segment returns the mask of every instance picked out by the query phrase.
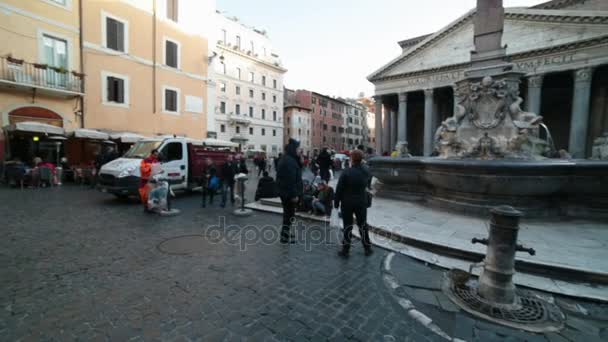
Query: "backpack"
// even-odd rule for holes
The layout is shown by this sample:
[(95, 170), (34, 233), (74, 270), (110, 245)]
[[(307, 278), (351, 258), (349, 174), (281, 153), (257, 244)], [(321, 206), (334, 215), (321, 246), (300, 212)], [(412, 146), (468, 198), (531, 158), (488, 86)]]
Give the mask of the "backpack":
[(209, 181), (209, 189), (214, 190), (218, 190), (220, 185), (219, 178), (216, 176), (212, 176)]

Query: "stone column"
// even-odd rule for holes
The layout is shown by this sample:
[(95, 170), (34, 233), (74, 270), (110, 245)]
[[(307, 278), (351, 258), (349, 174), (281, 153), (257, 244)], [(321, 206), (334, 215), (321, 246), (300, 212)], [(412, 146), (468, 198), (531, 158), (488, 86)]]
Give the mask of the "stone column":
[(425, 96), (424, 125), (424, 139), (423, 137), (424, 146), (423, 150), (424, 152), (424, 156), (430, 156), (432, 152), (433, 148), (433, 137), (434, 133), (432, 128), (433, 118), (433, 102), (434, 89), (425, 89), (424, 92)]
[(391, 110), (391, 138), (390, 149), (388, 150), (392, 151), (395, 147), (397, 142), (398, 130), (398, 120), (397, 113), (393, 110)]
[(407, 142), (407, 93), (399, 93), (398, 98), (399, 96), (398, 113), (398, 123), (397, 127), (398, 133), (398, 142)]
[(381, 155), (383, 151), (383, 147), (382, 140), (383, 133), (382, 126), (383, 126), (382, 113), (383, 106), (382, 101), (382, 96), (374, 96), (375, 104), (375, 147), (377, 155)]
[(575, 158), (584, 158), (586, 153), (586, 145), (588, 129), (592, 76), (593, 72), (591, 68), (583, 68), (575, 71), (572, 111), (569, 144), (569, 153)]
[(540, 116), (541, 104), (542, 84), (544, 75), (535, 75), (528, 77), (528, 87), (527, 92), (526, 111), (534, 113)]
[(382, 148), (382, 152), (386, 151), (390, 152), (391, 127), (390, 118), (391, 117), (389, 109), (385, 106), (384, 110), (383, 121), (383, 134), (381, 138), (382, 138), (383, 143)]

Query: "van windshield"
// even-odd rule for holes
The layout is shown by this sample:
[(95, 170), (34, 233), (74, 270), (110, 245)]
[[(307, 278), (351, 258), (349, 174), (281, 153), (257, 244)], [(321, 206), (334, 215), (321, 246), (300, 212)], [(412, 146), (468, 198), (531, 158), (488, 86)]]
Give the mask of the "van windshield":
[(140, 141), (134, 145), (125, 153), (124, 158), (136, 158), (143, 159), (149, 156), (153, 149), (157, 149), (161, 145), (162, 141)]

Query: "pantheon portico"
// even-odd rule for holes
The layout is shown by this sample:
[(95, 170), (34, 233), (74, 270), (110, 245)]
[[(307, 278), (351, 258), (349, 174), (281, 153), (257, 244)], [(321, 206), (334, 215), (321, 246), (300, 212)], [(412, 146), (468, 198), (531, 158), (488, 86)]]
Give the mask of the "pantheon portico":
[[(505, 8), (505, 23), (503, 39), (508, 57), (517, 69), (527, 74), (520, 85), (520, 95), (524, 100), (525, 109), (543, 116), (557, 148), (567, 150), (575, 157), (586, 157), (590, 155), (592, 141), (608, 129), (608, 2), (595, 0), (555, 0), (529, 8)], [(438, 125), (454, 113), (454, 96), (459, 94), (454, 84), (464, 78), (464, 73), (470, 66), (470, 53), (473, 49), (473, 27), (474, 9), (435, 33), (398, 42), (403, 50), (400, 56), (368, 77), (375, 86), (376, 114), (376, 150), (380, 153), (392, 150), (398, 142), (408, 141), (411, 154), (427, 156), (433, 154), (433, 138)]]

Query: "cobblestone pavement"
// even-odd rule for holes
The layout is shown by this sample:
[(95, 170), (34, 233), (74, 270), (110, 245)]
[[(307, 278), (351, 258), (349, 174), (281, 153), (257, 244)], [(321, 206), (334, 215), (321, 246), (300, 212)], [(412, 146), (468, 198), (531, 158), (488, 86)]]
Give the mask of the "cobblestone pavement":
[[(52, 340), (68, 341), (72, 340), (283, 341), (357, 340), (362, 341), (446, 341), (423, 325), (407, 315), (383, 280), (383, 262), (388, 252), (378, 249), (372, 257), (365, 257), (357, 244), (349, 260), (336, 257), (337, 245), (303, 243), (287, 246), (276, 243), (254, 243), (256, 232), (263, 231), (265, 240), (278, 239), (278, 227), (266, 226), (281, 221), (277, 215), (257, 213), (247, 218), (232, 217), (230, 207), (200, 209), (200, 196), (179, 196), (172, 204), (183, 212), (178, 216), (162, 218), (144, 214), (139, 206), (83, 187), (67, 186), (61, 188), (24, 190), (0, 188), (0, 215), (2, 222), (0, 246), (0, 336), (5, 341)], [(469, 340), (562, 341), (539, 335), (514, 334), (507, 338), (502, 329), (498, 335), (488, 323), (485, 334), (472, 335)], [(298, 227), (299, 239), (320, 240), (328, 230), (310, 225), (306, 229)], [(431, 318), (444, 328), (453, 319), (449, 311), (434, 309)], [(581, 320), (580, 326), (597, 332), (596, 336), (606, 337), (606, 329)], [(218, 217), (224, 215), (227, 223), (222, 229), (209, 229), (218, 226)], [(406, 270), (414, 261), (405, 258), (398, 261)], [(462, 314), (462, 319), (476, 322), (469, 316)], [(457, 330), (443, 328), (449, 335)], [(266, 228), (255, 231), (250, 225)], [(606, 315), (606, 310), (599, 310), (597, 315)], [(238, 232), (251, 232), (252, 236), (247, 236)], [(190, 236), (181, 240), (171, 240), (183, 236)], [(227, 239), (218, 243), (218, 236)]]

